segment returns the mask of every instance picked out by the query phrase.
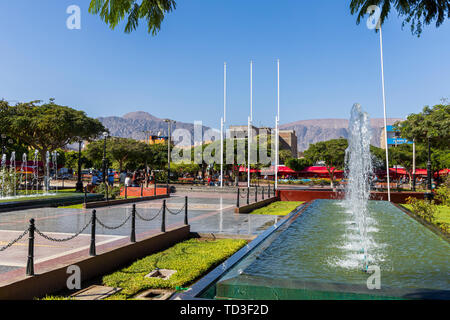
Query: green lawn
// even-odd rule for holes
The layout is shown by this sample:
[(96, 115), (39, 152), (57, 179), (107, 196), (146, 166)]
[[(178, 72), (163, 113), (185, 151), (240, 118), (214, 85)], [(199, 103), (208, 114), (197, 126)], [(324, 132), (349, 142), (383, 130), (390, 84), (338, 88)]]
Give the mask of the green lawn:
[[(437, 205), (437, 210), (435, 214), (435, 219), (434, 223), (444, 231), (448, 233), (449, 232), (450, 220), (450, 206), (442, 205)], [(402, 204), (400, 205), (412, 212), (412, 206), (408, 204)]]
[(48, 195), (44, 195), (42, 191), (34, 192), (29, 191), (27, 195), (34, 195), (26, 198), (25, 193), (18, 195), (22, 195), (25, 197), (20, 198), (10, 199), (6, 199), (0, 200), (0, 203), (10, 202), (29, 201), (41, 199), (47, 199), (56, 198), (67, 197), (75, 195), (83, 195), (83, 193), (76, 193), (74, 188), (73, 190), (63, 190), (55, 192), (56, 191), (51, 191), (51, 193), (55, 193), (57, 194)]
[(83, 204), (76, 204), (74, 205), (64, 206), (60, 206), (57, 208), (61, 208), (76, 209), (83, 209)]
[[(104, 276), (102, 280), (103, 285), (122, 288), (122, 291), (108, 298), (111, 299), (127, 299), (131, 298), (142, 291), (153, 288), (163, 288), (176, 289), (176, 287), (184, 287), (188, 286), (203, 275), (212, 268), (216, 266), (229, 257), (241, 248), (247, 243), (245, 240), (229, 239), (203, 240), (205, 239), (192, 239), (179, 243), (166, 250), (146, 257), (133, 263), (129, 266), (111, 274)], [(174, 270), (178, 271), (167, 280), (156, 278), (153, 279), (145, 278), (145, 275), (157, 268)]]
[(280, 201), (272, 203), (271, 204), (265, 207), (252, 211), (251, 214), (270, 215), (287, 215), (304, 202), (298, 201)]

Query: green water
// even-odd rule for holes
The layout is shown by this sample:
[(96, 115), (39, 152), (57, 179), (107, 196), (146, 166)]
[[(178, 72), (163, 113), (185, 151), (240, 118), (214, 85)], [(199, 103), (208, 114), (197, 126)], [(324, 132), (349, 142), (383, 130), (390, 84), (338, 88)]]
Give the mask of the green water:
[[(341, 201), (329, 200), (317, 200), (264, 250), (257, 257), (254, 261), (242, 269), (245, 275), (274, 279), (287, 280), (313, 281), (362, 285), (366, 285), (369, 274), (361, 272), (364, 253), (360, 253), (361, 241), (357, 227)], [(450, 244), (388, 202), (369, 201), (368, 235), (369, 241), (368, 255), (371, 266), (379, 266), (381, 273), (381, 287), (450, 290)]]

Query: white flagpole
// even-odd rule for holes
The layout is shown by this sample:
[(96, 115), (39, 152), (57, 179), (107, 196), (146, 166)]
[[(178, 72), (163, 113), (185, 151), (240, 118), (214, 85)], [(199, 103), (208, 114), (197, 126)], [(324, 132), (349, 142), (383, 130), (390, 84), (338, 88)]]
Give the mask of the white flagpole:
[(221, 117), (221, 163), (220, 186), (223, 187), (223, 172), (224, 154), (224, 137), (223, 133), (224, 129), (224, 124), (226, 121), (226, 76), (227, 66), (225, 61), (224, 66), (224, 114), (222, 119)]
[(251, 119), (252, 118), (248, 117), (248, 160), (248, 180), (248, 188), (250, 188), (250, 178), (251, 180), (250, 171), (250, 151), (251, 145), (250, 147), (251, 135)]
[(383, 46), (382, 29), (380, 24), (379, 28), (380, 36), (380, 46), (381, 60), (382, 82), (383, 105), (384, 109), (384, 127), (386, 154), (386, 159), (387, 177), (388, 199), (389, 203), (391, 201), (390, 192), (390, 183), (389, 162), (389, 156), (387, 138), (387, 127), (386, 106), (385, 88), (384, 71), (384, 67), (383, 50)]
[(277, 109), (276, 126), (275, 147), (276, 145), (275, 156), (276, 156), (275, 163), (275, 189), (279, 188), (278, 187), (278, 177), (279, 147), (279, 130), (280, 108), (280, 61), (278, 58), (277, 63)]

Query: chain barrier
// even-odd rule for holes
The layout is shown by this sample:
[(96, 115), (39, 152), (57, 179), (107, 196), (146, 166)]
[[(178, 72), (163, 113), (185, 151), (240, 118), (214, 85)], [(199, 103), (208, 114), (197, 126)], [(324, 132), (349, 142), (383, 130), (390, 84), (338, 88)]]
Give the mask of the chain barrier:
[(173, 211), (171, 210), (167, 207), (166, 206), (167, 211), (173, 215), (177, 215), (182, 212), (185, 208), (186, 205), (183, 205), (183, 207), (177, 211)]
[(106, 229), (113, 230), (119, 229), (120, 228), (126, 224), (131, 217), (132, 215), (131, 213), (125, 220), (124, 222), (117, 226), (113, 227), (109, 226), (105, 224), (98, 218), (96, 218), (96, 220), (100, 225)]
[(242, 189), (246, 191), (244, 192), (239, 194), (241, 198), (246, 198), (247, 196), (248, 191), (246, 189)]
[(69, 241), (75, 238), (80, 235), (83, 231), (85, 231), (87, 227), (91, 224), (92, 220), (92, 217), (91, 217), (86, 225), (76, 233), (73, 235), (69, 237), (60, 239), (51, 237), (47, 235), (42, 232), (37, 228), (35, 228), (36, 233), (42, 237), (50, 241), (57, 242), (64, 242)]
[(29, 231), (29, 229), (26, 230), (18, 237), (10, 242), (5, 246), (0, 248), (0, 252), (1, 252), (7, 249), (22, 239)]
[(135, 211), (137, 217), (144, 221), (147, 221), (148, 222), (153, 220), (157, 218), (161, 213), (163, 208), (161, 207), (154, 217), (150, 218), (145, 218), (141, 215), (139, 214), (137, 210), (136, 209), (136, 213)]

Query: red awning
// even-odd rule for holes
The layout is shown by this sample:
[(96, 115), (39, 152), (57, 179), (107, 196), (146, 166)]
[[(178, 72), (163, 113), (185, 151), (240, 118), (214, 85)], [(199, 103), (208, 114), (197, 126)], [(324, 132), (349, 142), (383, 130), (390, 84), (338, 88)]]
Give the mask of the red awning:
[[(248, 172), (248, 168), (246, 167), (240, 166), (239, 168), (239, 172)], [(258, 173), (262, 171), (258, 169), (255, 169), (251, 168), (250, 171), (250, 173)]]
[[(309, 166), (311, 167), (306, 167), (301, 171), (298, 173), (305, 173), (322, 174), (328, 174), (328, 171), (326, 167), (322, 166), (323, 167), (315, 166)], [(336, 174), (337, 173), (342, 173), (345, 171), (337, 169), (333, 172)], [(332, 167), (330, 169), (331, 171), (336, 168)]]

